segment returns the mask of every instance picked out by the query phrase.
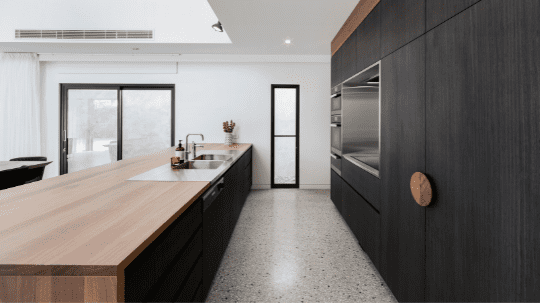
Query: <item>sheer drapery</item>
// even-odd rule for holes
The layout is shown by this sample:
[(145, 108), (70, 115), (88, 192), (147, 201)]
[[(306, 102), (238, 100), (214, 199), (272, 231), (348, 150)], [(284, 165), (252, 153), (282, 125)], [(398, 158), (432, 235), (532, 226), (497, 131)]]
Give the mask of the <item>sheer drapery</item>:
[(12, 158), (27, 156), (41, 156), (40, 131), (40, 90), (39, 81), (40, 75), (39, 62), (37, 54), (29, 53), (0, 53), (0, 161), (6, 161)]

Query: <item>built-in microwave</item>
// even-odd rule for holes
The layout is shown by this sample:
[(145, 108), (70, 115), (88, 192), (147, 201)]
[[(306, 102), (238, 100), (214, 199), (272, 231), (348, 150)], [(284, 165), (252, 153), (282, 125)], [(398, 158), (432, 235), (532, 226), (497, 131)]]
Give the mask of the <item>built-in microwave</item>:
[(335, 115), (331, 117), (332, 121), (330, 125), (331, 127), (331, 149), (332, 153), (333, 153), (340, 156), (342, 155), (342, 141), (341, 120), (341, 116), (339, 115)]

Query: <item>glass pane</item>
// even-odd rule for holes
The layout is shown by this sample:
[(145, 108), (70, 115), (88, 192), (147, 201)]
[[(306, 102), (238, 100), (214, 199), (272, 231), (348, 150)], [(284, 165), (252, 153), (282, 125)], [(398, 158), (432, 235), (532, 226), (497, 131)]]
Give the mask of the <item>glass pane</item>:
[(117, 90), (86, 90), (70, 89), (68, 92), (68, 115), (67, 119), (68, 123), (68, 173), (77, 171), (113, 162), (117, 160), (116, 142), (117, 138)]
[(275, 113), (275, 126), (274, 130), (276, 135), (296, 135), (296, 89), (292, 88), (275, 88), (274, 91)]
[(274, 184), (296, 184), (296, 137), (275, 137), (274, 170)]
[(122, 159), (127, 159), (147, 154), (165, 149), (171, 146), (171, 90), (122, 90), (123, 110), (123, 116)]

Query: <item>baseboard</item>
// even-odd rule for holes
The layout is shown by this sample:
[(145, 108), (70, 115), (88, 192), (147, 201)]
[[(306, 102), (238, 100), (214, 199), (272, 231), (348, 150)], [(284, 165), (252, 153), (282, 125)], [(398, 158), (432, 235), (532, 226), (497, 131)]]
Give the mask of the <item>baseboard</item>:
[(320, 189), (324, 190), (328, 189), (328, 191), (331, 187), (330, 184), (300, 184), (300, 189)]
[[(299, 189), (314, 189), (329, 190), (330, 188), (330, 184), (300, 184)], [(251, 188), (252, 189), (271, 189), (271, 185), (269, 184), (253, 184)]]
[(252, 189), (271, 189), (271, 185), (269, 184), (253, 184), (251, 188)]

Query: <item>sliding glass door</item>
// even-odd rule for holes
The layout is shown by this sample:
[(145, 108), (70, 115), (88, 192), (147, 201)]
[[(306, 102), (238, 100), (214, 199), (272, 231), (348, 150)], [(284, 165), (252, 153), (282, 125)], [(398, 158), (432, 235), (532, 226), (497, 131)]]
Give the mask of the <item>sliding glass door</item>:
[(272, 109), (271, 142), (271, 188), (299, 188), (299, 92), (300, 88), (299, 85), (272, 85)]
[(60, 174), (73, 172), (158, 151), (174, 145), (174, 85), (111, 85), (89, 84), (63, 84), (61, 100), (60, 155)]

